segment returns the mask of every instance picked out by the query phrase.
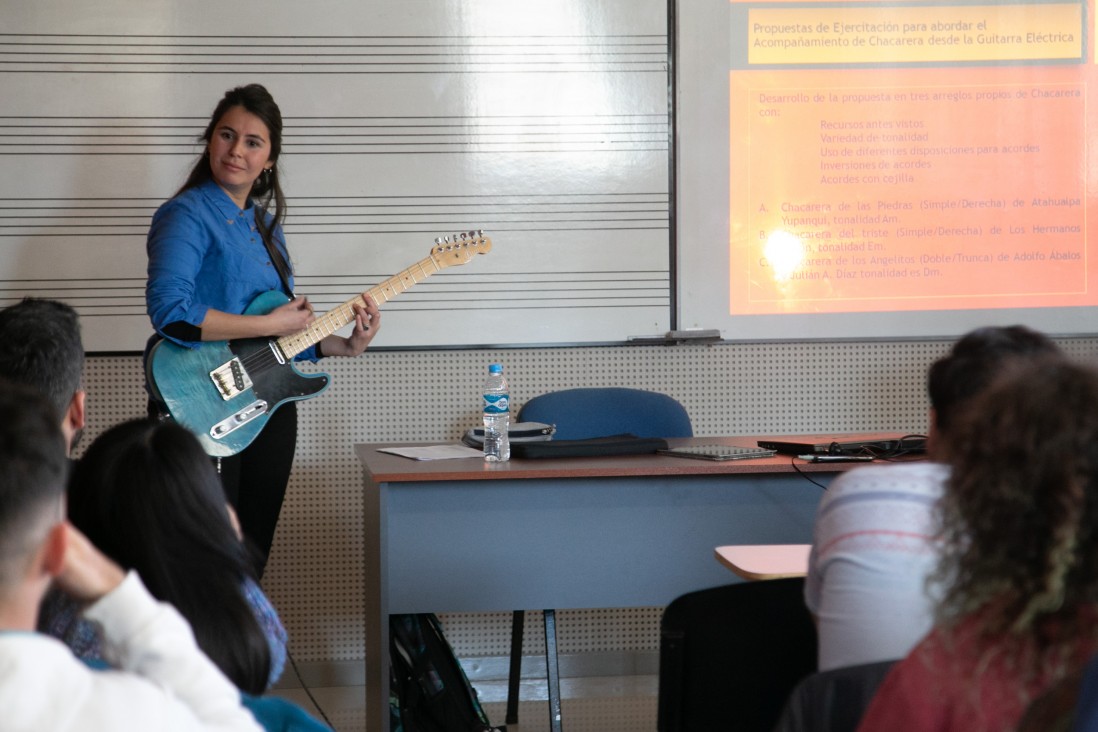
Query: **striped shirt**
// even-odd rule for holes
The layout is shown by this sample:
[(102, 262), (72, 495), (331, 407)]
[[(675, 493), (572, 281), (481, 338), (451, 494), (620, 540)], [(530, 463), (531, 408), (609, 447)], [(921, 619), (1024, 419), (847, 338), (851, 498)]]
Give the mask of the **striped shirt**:
[(870, 466), (846, 472), (833, 482), (819, 503), (805, 592), (807, 606), (819, 621), (819, 670), (901, 658), (930, 630), (937, 594), (926, 586), (927, 576), (936, 568), (938, 557), (933, 538), (937, 529), (936, 506), (949, 475), (946, 465), (921, 462)]

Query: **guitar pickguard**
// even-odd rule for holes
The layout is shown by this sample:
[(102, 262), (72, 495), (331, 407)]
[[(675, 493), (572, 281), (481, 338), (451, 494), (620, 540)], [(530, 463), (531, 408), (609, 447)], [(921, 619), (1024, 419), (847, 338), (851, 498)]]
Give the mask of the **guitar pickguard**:
[(284, 358), (273, 340), (262, 338), (206, 343), (198, 348), (185, 348), (165, 339), (157, 343), (150, 354), (148, 366), (150, 383), (156, 384), (156, 392), (173, 419), (194, 433), (208, 454), (217, 457), (228, 457), (247, 447), (261, 431), (273, 412), (284, 402), (306, 399), (323, 392), (330, 382), (327, 373), (303, 374)]

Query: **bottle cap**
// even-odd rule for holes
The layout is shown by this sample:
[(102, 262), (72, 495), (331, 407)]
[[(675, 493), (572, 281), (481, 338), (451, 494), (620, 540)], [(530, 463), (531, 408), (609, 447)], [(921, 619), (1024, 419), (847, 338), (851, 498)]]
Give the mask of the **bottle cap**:
[(489, 373), (502, 373), (502, 364), (497, 363), (489, 364)]

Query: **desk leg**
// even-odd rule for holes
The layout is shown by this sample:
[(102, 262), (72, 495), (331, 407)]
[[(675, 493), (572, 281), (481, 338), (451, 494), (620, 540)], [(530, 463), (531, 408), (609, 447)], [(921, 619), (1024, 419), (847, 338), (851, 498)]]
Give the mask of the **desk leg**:
[(550, 732), (562, 732), (562, 722), (559, 667), (555, 618), (555, 609), (545, 609), (544, 615), (547, 674), (548, 698), (550, 718)]
[(512, 635), (510, 657), (508, 687), (505, 721), (505, 725), (518, 725), (518, 706), (520, 698), (520, 687), (525, 610), (514, 610), (512, 618)]
[(367, 732), (389, 732), (389, 625), (387, 528), (382, 520), (386, 510), (387, 486), (374, 484), (367, 479), (364, 496), (364, 534), (366, 565), (365, 570), (365, 673), (366, 723)]

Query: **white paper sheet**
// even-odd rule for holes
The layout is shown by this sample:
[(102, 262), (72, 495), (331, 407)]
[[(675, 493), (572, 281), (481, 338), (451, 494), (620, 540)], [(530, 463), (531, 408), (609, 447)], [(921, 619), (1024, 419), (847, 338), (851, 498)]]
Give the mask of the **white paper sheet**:
[(378, 451), (397, 455), (417, 460), (435, 460), (465, 458), (483, 457), (483, 451), (462, 445), (437, 445), (435, 446), (421, 446), (378, 448)]

